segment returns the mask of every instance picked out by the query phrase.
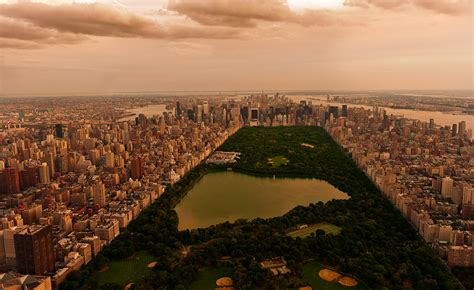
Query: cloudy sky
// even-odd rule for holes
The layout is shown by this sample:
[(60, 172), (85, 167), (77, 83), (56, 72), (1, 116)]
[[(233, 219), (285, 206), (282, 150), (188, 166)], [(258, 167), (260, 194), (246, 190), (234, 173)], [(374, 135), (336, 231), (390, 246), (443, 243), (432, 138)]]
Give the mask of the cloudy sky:
[(94, 93), (179, 90), (335, 89), (472, 89), (474, 80), (473, 71), (473, 0), (95, 0), (0, 0), (0, 95), (23, 94)]

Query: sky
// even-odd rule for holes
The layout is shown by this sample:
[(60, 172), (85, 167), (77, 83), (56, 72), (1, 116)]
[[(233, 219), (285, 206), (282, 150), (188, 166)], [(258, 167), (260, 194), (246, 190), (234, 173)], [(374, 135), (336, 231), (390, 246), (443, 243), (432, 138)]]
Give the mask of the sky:
[(473, 0), (34, 0), (0, 0), (0, 96), (47, 94), (111, 93), (118, 92), (220, 90), (410, 90), (474, 89), (474, 65)]

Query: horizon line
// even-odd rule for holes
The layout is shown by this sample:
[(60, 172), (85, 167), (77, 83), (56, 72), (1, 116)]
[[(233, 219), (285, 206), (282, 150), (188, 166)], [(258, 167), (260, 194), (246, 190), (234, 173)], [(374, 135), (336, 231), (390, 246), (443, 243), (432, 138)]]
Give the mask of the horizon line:
[(4, 93), (0, 94), (0, 98), (31, 97), (60, 97), (99, 96), (127, 95), (148, 94), (158, 94), (181, 93), (191, 94), (196, 93), (212, 93), (216, 96), (224, 94), (225, 95), (235, 95), (245, 93), (263, 93), (267, 92), (274, 93), (326, 93), (330, 92), (353, 93), (386, 92), (426, 92), (424, 93), (432, 92), (471, 92), (471, 96), (466, 97), (474, 97), (474, 88), (469, 89), (285, 89), (281, 90), (277, 89), (244, 89), (234, 90), (230, 89), (224, 90), (157, 90), (135, 91), (125, 91), (103, 92), (85, 92), (51, 93)]

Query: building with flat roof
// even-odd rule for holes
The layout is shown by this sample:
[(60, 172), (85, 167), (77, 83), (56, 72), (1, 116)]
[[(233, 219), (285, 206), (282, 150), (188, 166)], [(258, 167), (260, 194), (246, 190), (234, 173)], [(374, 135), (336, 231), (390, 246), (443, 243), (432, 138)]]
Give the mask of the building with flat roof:
[(52, 290), (51, 278), (48, 276), (41, 276), (25, 275), (17, 273), (11, 272), (7, 272), (9, 273), (4, 273), (0, 274), (0, 289), (17, 290)]
[(30, 226), (14, 234), (14, 241), (16, 256), (17, 271), (23, 274), (42, 275), (55, 271), (55, 258), (52, 234), (52, 225), (33, 225), (35, 226)]

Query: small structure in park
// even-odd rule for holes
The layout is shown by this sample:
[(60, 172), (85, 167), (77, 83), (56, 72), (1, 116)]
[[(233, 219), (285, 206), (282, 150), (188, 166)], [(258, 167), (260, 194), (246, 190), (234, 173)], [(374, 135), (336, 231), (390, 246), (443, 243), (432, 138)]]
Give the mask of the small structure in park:
[(296, 226), (297, 230), (300, 230), (308, 228), (308, 225), (306, 224), (300, 224)]
[(239, 159), (240, 152), (231, 152), (215, 151), (206, 161), (206, 163), (210, 163), (222, 165), (223, 164), (229, 164), (237, 162), (237, 159)]
[(276, 276), (279, 275), (284, 275), (292, 272), (291, 271), (291, 270), (286, 267), (287, 262), (285, 261), (283, 257), (276, 257), (274, 258), (262, 261), (260, 265), (262, 269), (267, 269), (272, 272), (272, 274)]

